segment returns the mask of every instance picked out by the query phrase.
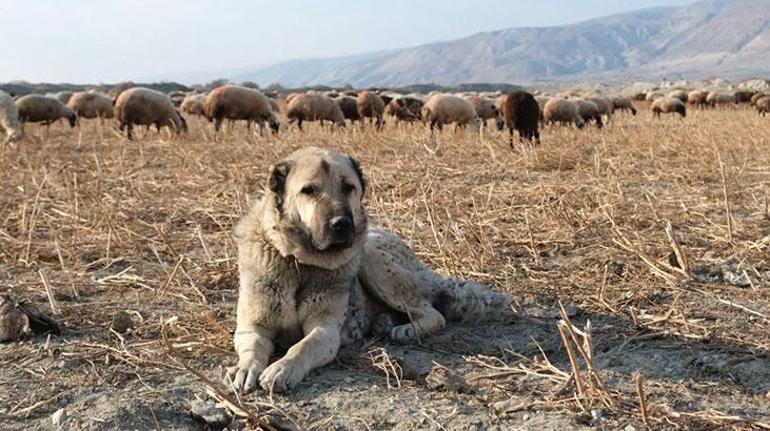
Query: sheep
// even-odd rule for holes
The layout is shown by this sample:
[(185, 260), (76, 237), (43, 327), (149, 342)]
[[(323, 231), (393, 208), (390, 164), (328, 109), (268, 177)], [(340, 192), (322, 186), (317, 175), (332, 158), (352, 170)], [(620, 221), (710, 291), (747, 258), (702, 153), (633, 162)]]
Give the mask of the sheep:
[(202, 116), (206, 117), (204, 106), (208, 94), (188, 94), (182, 102), (180, 106), (181, 112), (192, 115)]
[(168, 95), (175, 107), (179, 108), (184, 100), (186, 96), (187, 95), (183, 92), (179, 91), (171, 91)]
[(689, 94), (687, 91), (683, 90), (674, 90), (667, 95), (667, 97), (674, 98), (681, 100), (683, 103), (687, 103), (689, 99)]
[(761, 92), (757, 92), (751, 97), (750, 101), (750, 105), (752, 106), (756, 106), (757, 101), (767, 96), (767, 95)]
[(766, 96), (759, 99), (755, 102), (755, 107), (757, 110), (758, 114), (765, 116), (769, 113), (770, 113), (770, 97)]
[(580, 117), (587, 123), (593, 120), (598, 128), (602, 128), (603, 126), (600, 110), (596, 103), (588, 100), (580, 99), (573, 101), (576, 103)]
[(431, 133), (436, 126), (441, 131), (444, 124), (455, 123), (455, 130), (459, 126), (461, 127), (468, 126), (472, 133), (478, 133), (481, 125), (481, 121), (473, 106), (467, 99), (453, 95), (443, 94), (437, 94), (430, 97), (424, 105), (421, 112), (423, 120), (429, 122)]
[(689, 93), (687, 102), (691, 105), (695, 105), (701, 108), (705, 107), (707, 104), (707, 99), (709, 95), (709, 92), (704, 90), (694, 90)]
[(373, 92), (367, 91), (362, 91), (357, 98), (357, 108), (361, 121), (363, 122), (365, 118), (369, 118), (371, 123), (372, 119), (376, 121), (376, 127), (378, 130), (384, 125), (383, 117), (385, 105), (382, 98)]
[(273, 132), (278, 132), (280, 125), (278, 118), (271, 108), (270, 99), (258, 90), (235, 85), (225, 85), (212, 90), (204, 102), (204, 113), (206, 117), (214, 121), (215, 132), (219, 132), (223, 119), (236, 120), (246, 120), (249, 131), (252, 121), (259, 125), (261, 133), (266, 122)]
[(538, 103), (532, 94), (522, 91), (516, 91), (506, 96), (506, 100), (503, 106), (503, 115), (509, 131), (509, 145), (513, 150), (513, 131), (517, 130), (522, 143), (527, 140), (540, 144), (540, 137), (538, 129), (538, 125), (540, 117), (540, 109)]
[(625, 97), (620, 96), (616, 96), (611, 99), (613, 106), (613, 112), (618, 110), (623, 111), (627, 111), (631, 112), (631, 114), (635, 116), (637, 114), (637, 110), (633, 105), (632, 101)]
[(52, 96), (61, 102), (66, 105), (70, 102), (69, 101), (73, 95), (73, 92), (69, 91), (61, 91), (55, 94)]
[(752, 98), (757, 92), (748, 90), (743, 90), (741, 91), (737, 91), (734, 96), (735, 98), (735, 103), (738, 104), (749, 104)]
[(548, 96), (541, 95), (539, 96), (535, 96), (535, 100), (537, 101), (539, 108), (539, 118), (541, 122), (544, 120), (544, 108), (545, 106), (551, 98), (552, 97)]
[(67, 105), (77, 115), (78, 119), (83, 118), (89, 119), (98, 118), (102, 121), (106, 118), (114, 118), (113, 105), (113, 99), (104, 95), (92, 92), (76, 92), (70, 99)]
[(494, 101), (480, 96), (469, 96), (465, 98), (470, 101), (481, 121), (483, 126), (486, 126), (487, 121), (494, 118), (497, 130), (503, 130), (505, 123), (503, 119), (502, 110), (497, 108)]
[(17, 99), (15, 103), (19, 114), (19, 119), (22, 124), (27, 122), (38, 123), (42, 123), (47, 126), (57, 121), (61, 118), (67, 118), (71, 127), (75, 127), (77, 117), (74, 111), (73, 111), (57, 99), (39, 95), (32, 94)]
[(600, 116), (605, 116), (608, 123), (611, 120), (612, 114), (614, 110), (614, 106), (611, 100), (604, 96), (594, 96), (587, 99), (597, 105), (599, 112)]
[(358, 111), (357, 98), (345, 95), (343, 95), (335, 99), (335, 101), (339, 106), (342, 112), (345, 119), (350, 120), (352, 124), (360, 120), (361, 118)]
[(12, 97), (7, 93), (0, 90), (0, 129), (6, 134), (5, 142), (14, 147), (15, 143), (23, 138), (23, 134), (19, 124), (19, 119), (18, 110)]
[(385, 114), (393, 116), (396, 118), (396, 122), (405, 121), (411, 122), (421, 120), (421, 111), (424, 104), (422, 99), (408, 95), (397, 98), (395, 98), (385, 107)]
[(665, 97), (665, 95), (659, 92), (655, 91), (650, 91), (645, 94), (645, 98), (644, 99), (646, 102), (650, 103), (659, 98)]
[(664, 97), (655, 100), (651, 105), (651, 109), (655, 117), (660, 118), (660, 113), (677, 113), (683, 117), (686, 117), (686, 106), (681, 100), (677, 98), (668, 97)]
[(732, 103), (736, 103), (736, 99), (734, 95), (730, 94), (713, 92), (708, 94), (706, 101), (707, 104), (713, 108), (719, 105), (724, 105)]
[(577, 128), (582, 129), (585, 125), (585, 121), (580, 115), (577, 104), (573, 101), (556, 98), (551, 98), (545, 105), (543, 109), (543, 118), (545, 122), (550, 123), (570, 124), (574, 123)]
[(115, 101), (114, 106), (114, 114), (119, 123), (120, 132), (126, 130), (126, 135), (129, 140), (133, 140), (132, 133), (133, 125), (155, 125), (158, 131), (164, 126), (174, 129), (176, 135), (187, 130), (186, 121), (176, 108), (170, 97), (163, 93), (151, 89), (140, 87), (134, 87), (129, 89), (122, 91)]
[(299, 129), (302, 130), (302, 125), (303, 121), (320, 121), (322, 128), (324, 120), (332, 121), (338, 127), (345, 127), (345, 118), (338, 104), (332, 99), (322, 95), (314, 94), (300, 94), (292, 97), (287, 106), (287, 116), (289, 119), (289, 123), (297, 122)]

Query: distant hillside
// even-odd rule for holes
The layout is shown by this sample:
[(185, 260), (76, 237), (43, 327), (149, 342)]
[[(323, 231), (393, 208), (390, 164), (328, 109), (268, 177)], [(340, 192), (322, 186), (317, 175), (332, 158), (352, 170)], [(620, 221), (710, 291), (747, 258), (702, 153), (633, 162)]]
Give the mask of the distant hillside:
[(770, 74), (770, 0), (708, 0), (681, 7), (656, 8), (621, 14), (566, 26), (543, 28), (515, 28), (478, 34), (465, 38), (379, 53), (332, 59), (313, 59), (292, 61), (229, 77), (235, 81), (253, 81), (263, 85), (278, 82), (287, 87), (314, 85), (393, 86), (429, 83), (448, 85), (464, 82), (506, 82), (527, 83), (552, 80), (581, 80), (645, 78), (692, 79), (717, 75), (738, 78)]

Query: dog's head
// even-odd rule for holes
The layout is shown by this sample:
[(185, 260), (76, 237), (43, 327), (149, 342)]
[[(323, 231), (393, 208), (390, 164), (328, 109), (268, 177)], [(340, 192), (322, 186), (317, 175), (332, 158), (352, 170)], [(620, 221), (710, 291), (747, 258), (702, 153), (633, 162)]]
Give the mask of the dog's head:
[(295, 152), (287, 158), (273, 166), (269, 175), (263, 209), (262, 225), (274, 246), (285, 256), (294, 256), (301, 263), (331, 269), (336, 268), (346, 263), (359, 252), (367, 230), (367, 215), (362, 203), (366, 183), (358, 162), (353, 158), (333, 150), (310, 147)]

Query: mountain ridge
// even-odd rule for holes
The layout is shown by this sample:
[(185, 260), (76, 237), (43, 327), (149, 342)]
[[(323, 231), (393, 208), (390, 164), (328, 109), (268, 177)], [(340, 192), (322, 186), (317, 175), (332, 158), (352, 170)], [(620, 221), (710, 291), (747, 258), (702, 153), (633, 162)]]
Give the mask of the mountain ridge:
[(545, 81), (649, 79), (655, 78), (694, 79), (720, 74), (732, 78), (745, 78), (767, 73), (770, 68), (770, 0), (704, 0), (685, 6), (648, 8), (561, 26), (510, 28), (473, 34), (462, 38), (346, 57), (293, 60), (229, 77), (235, 81), (252, 81), (265, 85), (276, 82), (288, 87), (312, 85), (395, 86), (418, 83), (433, 83), (451, 85), (463, 82), (501, 82), (532, 83)]

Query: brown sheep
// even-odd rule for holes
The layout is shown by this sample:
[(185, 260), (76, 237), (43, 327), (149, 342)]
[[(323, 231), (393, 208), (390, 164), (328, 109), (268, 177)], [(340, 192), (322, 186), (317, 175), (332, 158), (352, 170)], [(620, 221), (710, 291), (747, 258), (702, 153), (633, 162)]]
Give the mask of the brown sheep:
[(664, 97), (656, 100), (651, 104), (651, 109), (655, 117), (660, 118), (661, 113), (677, 113), (683, 117), (686, 117), (686, 106), (680, 99), (668, 97)]
[(595, 123), (597, 128), (602, 128), (603, 124), (599, 108), (596, 103), (588, 100), (581, 99), (577, 99), (573, 101), (576, 103), (580, 117), (588, 124), (591, 120)]
[(47, 126), (57, 121), (61, 118), (66, 118), (71, 126), (75, 128), (77, 116), (73, 111), (57, 99), (52, 98), (40, 95), (28, 95), (20, 98), (15, 102), (19, 115), (19, 119), (22, 124), (27, 122), (38, 123), (42, 123)]
[(606, 121), (610, 121), (614, 110), (614, 106), (611, 100), (604, 96), (593, 96), (586, 99), (596, 104), (599, 110), (599, 114), (606, 117)]
[(762, 98), (767, 96), (767, 95), (761, 92), (757, 92), (751, 97), (750, 101), (750, 105), (752, 106), (756, 106), (757, 101)]
[(351, 121), (351, 124), (353, 124), (361, 119), (358, 111), (357, 98), (345, 95), (343, 95), (335, 99), (335, 101), (339, 106), (342, 112), (345, 119)]
[(173, 128), (176, 134), (187, 130), (187, 125), (185, 120), (176, 108), (170, 97), (163, 93), (151, 89), (140, 87), (135, 87), (122, 91), (115, 101), (114, 108), (114, 114), (119, 123), (120, 131), (126, 130), (128, 140), (133, 140), (132, 133), (133, 125), (155, 125), (158, 131), (165, 126)]
[(494, 101), (486, 98), (474, 95), (466, 97), (472, 104), (483, 125), (486, 126), (487, 121), (490, 119), (494, 119), (497, 130), (501, 130), (504, 128), (505, 124), (502, 113), (502, 110), (497, 108)]
[(287, 107), (287, 116), (289, 119), (289, 123), (297, 122), (299, 129), (302, 130), (302, 123), (305, 121), (320, 121), (322, 127), (325, 120), (331, 121), (338, 127), (345, 127), (345, 118), (338, 104), (332, 99), (322, 95), (306, 93), (308, 94), (298, 94), (289, 101)]
[(704, 108), (708, 104), (707, 99), (709, 95), (709, 92), (704, 90), (694, 90), (689, 93), (687, 102), (691, 105), (695, 105), (700, 108)]
[(409, 96), (404, 96), (394, 99), (385, 107), (385, 114), (390, 115), (395, 117), (397, 122), (404, 121), (412, 122), (421, 120), (421, 111), (424, 103), (420, 98)]
[(573, 101), (556, 98), (551, 98), (545, 105), (543, 109), (543, 118), (546, 123), (575, 124), (578, 129), (582, 129), (585, 125), (585, 121), (580, 115), (578, 105)]
[(225, 119), (232, 120), (245, 120), (249, 131), (252, 122), (256, 122), (259, 126), (261, 133), (266, 123), (273, 132), (277, 133), (280, 127), (278, 118), (271, 108), (270, 99), (258, 90), (234, 85), (225, 85), (212, 90), (204, 102), (204, 112), (206, 117), (214, 121), (215, 132), (219, 132), (222, 123)]
[(753, 91), (744, 90), (742, 91), (737, 91), (734, 96), (735, 96), (735, 103), (738, 104), (749, 104), (752, 98), (757, 92)]
[(382, 98), (373, 92), (367, 91), (362, 91), (357, 98), (357, 107), (360, 118), (362, 122), (367, 118), (369, 118), (370, 122), (375, 121), (376, 128), (379, 130), (384, 125), (383, 117), (385, 104)]
[(67, 106), (76, 113), (78, 119), (84, 118), (89, 119), (99, 118), (102, 122), (106, 118), (114, 118), (113, 107), (113, 99), (105, 95), (92, 92), (76, 92), (70, 99)]
[(516, 91), (507, 95), (503, 109), (503, 115), (509, 131), (509, 145), (513, 150), (513, 131), (517, 129), (522, 144), (527, 140), (536, 143), (540, 144), (540, 137), (538, 129), (540, 114), (540, 109), (538, 103), (532, 94), (522, 91)]
[(755, 108), (756, 108), (759, 115), (766, 116), (769, 112), (770, 114), (770, 97), (766, 96), (757, 100), (755, 104)]
[(611, 99), (613, 106), (613, 111), (629, 111), (634, 117), (637, 113), (637, 111), (633, 104), (631, 100), (625, 97), (616, 96)]
[(659, 98), (664, 97), (666, 96), (660, 92), (656, 91), (650, 91), (646, 93), (645, 98), (644, 100), (649, 103), (650, 103)]

